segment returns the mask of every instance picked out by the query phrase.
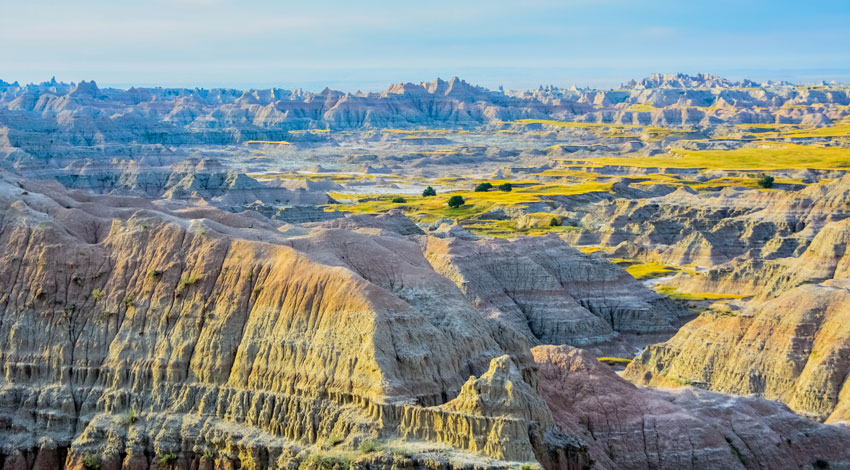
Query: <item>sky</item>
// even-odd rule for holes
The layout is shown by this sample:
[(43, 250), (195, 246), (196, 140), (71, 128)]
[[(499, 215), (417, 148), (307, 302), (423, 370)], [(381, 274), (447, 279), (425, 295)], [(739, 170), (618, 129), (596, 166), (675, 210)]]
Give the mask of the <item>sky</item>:
[(489, 88), (528, 89), (540, 85), (612, 87), (654, 72), (714, 73), (734, 79), (783, 79), (797, 82), (850, 81), (850, 0), (747, 0), (673, 0), (651, 1), (621, 0), (430, 0), (426, 1), (276, 0), (0, 0), (0, 79), (24, 83), (45, 81), (53, 77), (62, 81), (95, 80), (101, 86), (161, 86), (259, 88), (278, 87), (317, 91), (327, 86), (345, 91), (376, 91), (398, 81), (416, 82), (456, 76)]

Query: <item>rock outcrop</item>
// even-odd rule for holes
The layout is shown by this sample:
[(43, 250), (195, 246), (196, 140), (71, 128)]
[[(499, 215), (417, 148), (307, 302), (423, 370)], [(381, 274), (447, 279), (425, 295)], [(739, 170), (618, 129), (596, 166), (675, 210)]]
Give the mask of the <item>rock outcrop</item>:
[(637, 387), (619, 377), (610, 369), (585, 352), (566, 346), (537, 346), (532, 351), (539, 370), (541, 393), (551, 407), (554, 419), (564, 433), (582, 436), (594, 461), (594, 468), (623, 470), (632, 469), (769, 469), (850, 468), (850, 428), (819, 424), (795, 414), (781, 404), (756, 397), (735, 397), (689, 387), (670, 390), (654, 390)]
[(740, 312), (707, 312), (686, 325), (672, 338), (664, 343), (650, 346), (626, 368), (625, 377), (638, 383), (665, 386), (689, 384), (727, 393), (760, 395), (770, 399), (783, 401), (799, 413), (828, 422), (847, 422), (850, 418), (850, 396), (847, 376), (850, 372), (850, 328), (850, 284), (846, 278), (818, 284), (807, 284), (790, 290), (769, 301), (756, 304)]
[[(252, 469), (295, 464), (307, 457), (300, 451), (329, 441), (351, 450), (367, 439), (408, 437), (510, 462), (561, 453), (580, 463), (582, 448), (550, 439), (552, 418), (536, 391), (535, 369), (523, 337), (485, 320), (450, 281), (435, 273), (414, 242), (399, 237), (320, 229), (293, 239), (254, 218), (218, 212), (213, 218), (195, 218), (155, 207), (141, 199), (77, 195), (60, 189), (3, 178), (0, 182), (0, 254), (0, 346), (3, 377), (0, 381), (0, 444), (8, 469), (17, 461), (66, 462), (72, 468), (83, 468), (87, 459), (99, 459), (112, 468), (144, 469), (179, 460), (181, 467), (208, 457)], [(385, 260), (363, 267), (359, 260)]]
[(666, 298), (646, 288), (618, 266), (604, 259), (581, 253), (554, 234), (540, 237), (528, 237), (511, 240), (497, 239), (473, 241), (455, 238), (428, 238), (425, 243), (426, 256), (437, 271), (455, 282), (473, 304), (486, 315), (525, 333), (535, 344), (552, 344), (589, 345), (614, 340), (620, 333), (672, 333), (677, 320), (691, 313)]

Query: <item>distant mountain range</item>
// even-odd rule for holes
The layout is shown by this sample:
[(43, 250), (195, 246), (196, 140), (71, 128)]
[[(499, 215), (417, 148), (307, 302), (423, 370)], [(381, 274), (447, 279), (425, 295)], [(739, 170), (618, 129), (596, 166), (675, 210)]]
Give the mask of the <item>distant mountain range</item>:
[(0, 159), (17, 161), (24, 154), (45, 159), (67, 147), (78, 153), (100, 146), (135, 144), (145, 145), (234, 144), (250, 140), (286, 140), (291, 130), (320, 129), (347, 130), (377, 128), (502, 128), (519, 119), (535, 119), (637, 125), (709, 127), (727, 124), (766, 124), (785, 123), (823, 126), (850, 117), (850, 86), (837, 84), (795, 85), (784, 82), (753, 83), (749, 81), (735, 82), (713, 75), (654, 74), (642, 80), (627, 82), (621, 89), (605, 90), (548, 87), (520, 92), (495, 91), (470, 84), (458, 78), (418, 83), (397, 83), (378, 93), (345, 93), (328, 89), (315, 93), (298, 90), (272, 89), (259, 90), (160, 88), (99, 88), (94, 81), (63, 83), (53, 80), (39, 84), (22, 85), (0, 81)]

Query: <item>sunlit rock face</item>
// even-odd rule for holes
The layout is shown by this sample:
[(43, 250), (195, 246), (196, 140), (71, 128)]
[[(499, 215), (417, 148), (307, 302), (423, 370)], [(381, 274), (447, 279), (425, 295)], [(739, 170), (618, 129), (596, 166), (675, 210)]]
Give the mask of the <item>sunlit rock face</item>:
[(298, 461), (297, 449), (342, 438), (341, 446), (354, 450), (364, 439), (406, 438), (506, 461), (583, 462), (583, 447), (557, 433), (547, 406), (537, 392), (535, 369), (524, 336), (482, 317), (453, 283), (433, 270), (416, 243), (397, 234), (384, 235), (321, 227), (296, 237), (279, 232), (269, 221), (208, 208), (176, 213), (139, 199), (86, 195), (5, 178), (0, 182), (2, 265), (2, 379), (0, 414), (5, 462), (31, 459), (67, 461), (72, 468), (84, 468), (86, 458), (94, 455), (122, 468), (148, 468), (159, 457), (201, 462), (206, 455), (258, 468)]

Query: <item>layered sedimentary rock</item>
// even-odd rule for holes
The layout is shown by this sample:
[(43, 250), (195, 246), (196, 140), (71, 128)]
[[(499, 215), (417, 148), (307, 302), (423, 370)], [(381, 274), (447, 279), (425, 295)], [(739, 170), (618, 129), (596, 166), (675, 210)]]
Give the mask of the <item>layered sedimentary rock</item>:
[(566, 346), (537, 346), (532, 351), (539, 368), (540, 392), (550, 405), (555, 421), (565, 433), (582, 435), (597, 469), (743, 469), (850, 468), (850, 428), (819, 424), (795, 414), (781, 404), (756, 397), (735, 397), (688, 387), (674, 390), (654, 390), (637, 387), (620, 378), (610, 369), (585, 352)]
[(676, 335), (665, 343), (649, 346), (626, 370), (625, 376), (638, 383), (667, 386), (689, 384), (727, 393), (758, 394), (770, 399), (783, 401), (798, 413), (829, 422), (845, 422), (850, 420), (850, 397), (847, 377), (850, 372), (850, 327), (850, 282), (845, 278), (818, 284), (808, 284), (790, 290), (769, 301), (756, 304), (742, 311), (708, 312), (684, 326)]
[[(53, 454), (38, 452), (36, 459), (58, 458), (79, 469), (88, 457), (135, 469), (178, 458), (187, 464), (205, 455), (249, 467), (298, 464), (298, 449), (344, 435), (348, 449), (367, 438), (406, 436), (506, 460), (529, 460), (554, 453), (581, 462), (581, 449), (548, 437), (549, 412), (539, 398), (526, 340), (483, 319), (451, 282), (433, 271), (415, 243), (396, 236), (386, 237), (323, 229), (304, 237), (292, 239), (255, 219), (221, 212), (211, 218), (193, 219), (191, 213), (169, 212), (133, 198), (79, 196), (58, 189), (5, 179), (2, 185), (0, 300), (3, 379), (0, 383), (2, 443), (7, 462), (34, 457), (33, 448), (55, 449)], [(364, 270), (350, 254), (385, 258), (396, 270)], [(425, 423), (444, 423), (438, 435)]]
[[(609, 196), (605, 200), (589, 205), (564, 203), (565, 207), (575, 211), (576, 224), (584, 229), (569, 236), (571, 240), (578, 243), (614, 247), (624, 255), (649, 258), (677, 265), (695, 265), (709, 268), (735, 261), (735, 269), (747, 269), (743, 261), (753, 260), (757, 266), (735, 278), (730, 284), (747, 284), (763, 264), (769, 265), (775, 260), (801, 256), (826, 224), (850, 218), (850, 177), (846, 176), (835, 180), (811, 185), (799, 191), (763, 191), (727, 188), (717, 192), (698, 192), (684, 187), (660, 196), (628, 192), (621, 197)], [(714, 278), (729, 275), (725, 266), (723, 272), (714, 274)]]
[(428, 238), (425, 249), (427, 258), (438, 272), (453, 280), (472, 303), (486, 315), (527, 334), (535, 343), (585, 345), (612, 340), (620, 333), (673, 332), (676, 320), (690, 313), (668, 299), (647, 289), (615, 264), (603, 259), (583, 254), (554, 234), (543, 237), (528, 237), (511, 240), (498, 239), (473, 241), (456, 238)]

